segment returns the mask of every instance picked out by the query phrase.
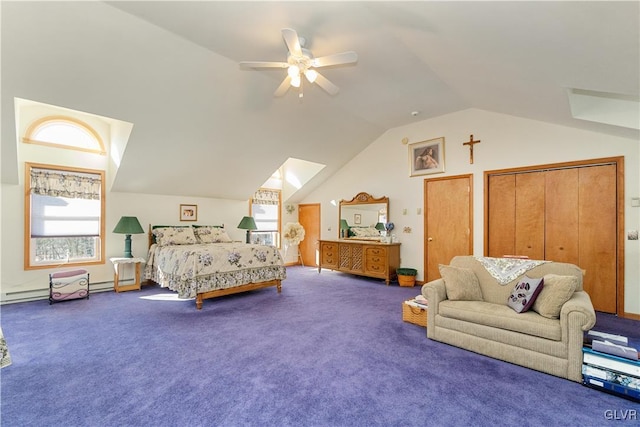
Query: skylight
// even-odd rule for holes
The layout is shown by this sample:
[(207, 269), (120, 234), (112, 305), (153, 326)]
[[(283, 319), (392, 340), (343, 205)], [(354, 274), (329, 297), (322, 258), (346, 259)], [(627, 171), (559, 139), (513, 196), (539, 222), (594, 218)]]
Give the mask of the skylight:
[(634, 129), (640, 129), (640, 97), (620, 94), (579, 89), (568, 89), (568, 95), (572, 114), (574, 118)]

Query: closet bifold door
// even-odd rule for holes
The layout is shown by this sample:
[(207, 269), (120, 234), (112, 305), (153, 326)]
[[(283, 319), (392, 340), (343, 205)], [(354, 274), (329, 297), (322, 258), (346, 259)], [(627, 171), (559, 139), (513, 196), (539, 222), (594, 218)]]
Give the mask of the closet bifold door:
[(615, 164), (579, 168), (579, 258), (578, 265), (585, 270), (584, 283), (585, 290), (591, 297), (595, 310), (610, 313), (616, 313), (617, 295), (616, 289), (617, 277), (617, 241), (616, 237), (617, 225), (616, 193), (617, 185)]
[(515, 185), (515, 174), (507, 174), (505, 175), (491, 175), (488, 179), (488, 188), (489, 188), (487, 205), (488, 231), (488, 246), (487, 256), (494, 257), (502, 257), (505, 255), (515, 255), (515, 232), (516, 226), (515, 222), (516, 218), (515, 213), (516, 200)]
[(544, 211), (545, 215), (545, 259), (579, 265), (579, 200), (579, 169), (574, 168), (570, 169), (558, 169), (545, 172), (545, 195), (546, 207)]
[(544, 221), (545, 203), (545, 172), (529, 172), (516, 175), (516, 186), (515, 197), (516, 201), (515, 212), (515, 251), (514, 255), (522, 256), (526, 256), (532, 259), (545, 259), (545, 237), (544, 233), (545, 225)]
[(488, 229), (486, 247), (488, 256), (499, 257), (506, 255), (526, 256), (532, 259), (541, 259), (575, 264), (585, 272), (583, 284), (596, 310), (609, 313), (616, 313), (618, 300), (618, 209), (618, 178), (617, 165), (613, 163), (598, 164), (539, 169), (529, 171), (501, 172), (488, 176), (487, 219)]

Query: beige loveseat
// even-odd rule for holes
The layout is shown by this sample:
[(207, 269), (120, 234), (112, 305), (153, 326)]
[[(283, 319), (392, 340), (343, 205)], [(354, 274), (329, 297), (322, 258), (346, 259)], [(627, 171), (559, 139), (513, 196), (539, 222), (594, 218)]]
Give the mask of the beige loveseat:
[[(583, 332), (594, 326), (596, 319), (594, 310), (589, 295), (582, 289), (582, 271), (574, 264), (547, 262), (531, 268), (505, 284), (501, 284), (475, 256), (458, 256), (451, 260), (450, 265), (455, 270), (474, 274), (481, 290), (481, 300), (451, 300), (447, 298), (448, 291), (444, 280), (451, 275), (423, 284), (422, 293), (429, 302), (427, 337), (439, 341), (522, 366), (574, 381), (581, 382)], [(554, 289), (552, 282), (558, 278), (563, 278), (575, 283), (575, 291), (567, 291), (568, 302), (558, 304), (559, 318), (545, 317), (532, 309), (519, 314), (506, 303), (515, 285), (525, 278), (539, 278), (549, 274), (547, 288), (542, 288), (547, 294)], [(482, 258), (482, 262), (493, 261), (511, 261), (495, 258)], [(549, 299), (540, 299), (540, 305)], [(502, 277), (503, 282), (510, 277)], [(453, 285), (453, 280), (449, 280), (449, 285)], [(575, 276), (575, 280), (566, 276)], [(546, 294), (540, 293), (539, 298)]]

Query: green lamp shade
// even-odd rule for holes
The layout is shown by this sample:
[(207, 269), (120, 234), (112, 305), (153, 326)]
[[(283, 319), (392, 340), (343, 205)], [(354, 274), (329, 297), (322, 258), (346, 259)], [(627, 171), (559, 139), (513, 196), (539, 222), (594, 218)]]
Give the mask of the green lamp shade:
[(133, 258), (131, 247), (131, 234), (139, 234), (144, 233), (143, 229), (137, 218), (138, 217), (127, 216), (123, 216), (119, 221), (113, 231), (115, 233), (121, 234), (125, 234), (125, 247), (124, 258)]
[(380, 231), (386, 230), (385, 229), (385, 225), (383, 223), (379, 222), (375, 225), (375, 229), (379, 230)]
[(247, 230), (246, 233), (246, 243), (250, 243), (250, 230), (256, 230), (257, 228), (254, 218), (249, 216), (244, 216), (246, 217), (243, 217), (237, 228)]
[(340, 237), (343, 238), (347, 238), (348, 236), (349, 224), (348, 226), (347, 220), (343, 219), (341, 219), (340, 222)]

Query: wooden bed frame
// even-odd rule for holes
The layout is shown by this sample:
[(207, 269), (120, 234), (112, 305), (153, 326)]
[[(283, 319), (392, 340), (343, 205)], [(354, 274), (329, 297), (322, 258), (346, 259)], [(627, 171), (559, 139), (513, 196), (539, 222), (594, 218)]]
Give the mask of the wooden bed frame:
[[(276, 286), (277, 290), (277, 293), (281, 293), (281, 279), (274, 279), (276, 280), (254, 283), (250, 283), (240, 286), (197, 293), (195, 302), (197, 310), (202, 310), (203, 300), (222, 296), (235, 294), (268, 287)], [(152, 227), (150, 224), (148, 233), (149, 243), (149, 249), (154, 242), (154, 238), (152, 232)]]

